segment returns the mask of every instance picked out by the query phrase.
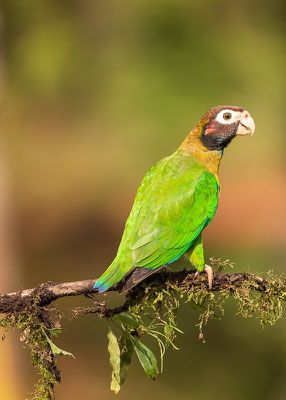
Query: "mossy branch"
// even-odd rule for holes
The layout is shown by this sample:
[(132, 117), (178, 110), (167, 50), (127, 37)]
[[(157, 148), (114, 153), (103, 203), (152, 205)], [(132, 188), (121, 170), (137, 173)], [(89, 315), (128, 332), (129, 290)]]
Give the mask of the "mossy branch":
[(62, 297), (83, 295), (90, 298), (91, 306), (71, 309), (73, 317), (84, 314), (94, 314), (100, 318), (107, 318), (114, 321), (122, 335), (118, 341), (113, 332), (108, 332), (110, 359), (113, 371), (111, 388), (117, 393), (125, 379), (132, 354), (135, 351), (145, 372), (151, 379), (155, 379), (158, 372), (156, 357), (141, 341), (143, 335), (148, 334), (157, 340), (159, 346), (162, 366), (163, 356), (168, 346), (178, 349), (174, 343), (177, 333), (181, 332), (177, 327), (177, 312), (182, 300), (200, 311), (198, 326), (200, 339), (204, 340), (203, 328), (210, 318), (215, 318), (223, 314), (223, 304), (230, 295), (237, 300), (239, 313), (246, 317), (258, 317), (262, 325), (268, 323), (273, 324), (282, 316), (282, 302), (286, 300), (286, 280), (284, 276), (279, 277), (270, 272), (264, 277), (247, 272), (239, 273), (227, 273), (222, 271), (232, 263), (211, 259), (211, 263), (215, 271), (212, 290), (208, 288), (206, 274), (195, 275), (194, 271), (171, 272), (166, 270), (153, 275), (128, 292), (122, 305), (113, 309), (108, 307), (101, 297), (94, 289), (96, 279), (83, 281), (60, 283), (48, 282), (31, 289), (0, 295), (0, 311), (4, 316), (0, 323), (5, 330), (3, 339), (13, 325), (20, 331), (20, 338), (25, 348), (29, 350), (32, 357), (32, 361), (41, 376), (33, 399), (54, 399), (54, 385), (60, 382), (60, 375), (56, 365), (55, 355), (72, 355), (60, 349), (51, 340), (61, 332), (60, 313), (50, 304)]
[[(37, 296), (37, 304), (39, 307), (48, 305), (62, 297), (85, 295), (86, 296), (98, 293), (94, 288), (97, 279), (86, 280), (62, 283), (48, 282), (31, 289), (27, 289), (16, 292), (0, 295), (0, 313), (6, 314), (13, 312), (20, 312), (27, 309)], [(142, 282), (135, 290), (139, 288), (149, 287), (157, 290), (171, 284), (176, 286), (179, 290), (186, 290), (196, 287), (201, 287), (202, 283), (208, 284), (204, 274), (195, 277), (195, 271), (189, 271), (185, 270), (176, 272), (172, 272), (164, 270), (156, 274)], [(233, 291), (243, 283), (250, 283), (254, 289), (261, 292), (265, 292), (269, 290), (269, 280), (258, 275), (247, 272), (237, 273), (222, 273), (215, 271), (212, 289), (209, 291), (216, 292), (227, 289)], [(279, 282), (271, 282), (272, 289), (286, 291), (286, 278), (283, 283), (280, 278)], [(107, 291), (117, 291), (116, 286)]]

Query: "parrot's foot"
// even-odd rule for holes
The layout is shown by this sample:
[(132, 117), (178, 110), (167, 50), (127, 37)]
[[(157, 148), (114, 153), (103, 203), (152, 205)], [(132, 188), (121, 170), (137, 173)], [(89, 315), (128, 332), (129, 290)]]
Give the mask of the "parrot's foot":
[[(212, 289), (213, 279), (214, 274), (213, 271), (212, 267), (208, 266), (210, 265), (205, 264), (204, 269), (203, 271), (207, 273), (208, 281), (208, 285), (209, 289)], [(200, 272), (196, 271), (195, 276), (196, 277), (200, 274), (198, 273)]]

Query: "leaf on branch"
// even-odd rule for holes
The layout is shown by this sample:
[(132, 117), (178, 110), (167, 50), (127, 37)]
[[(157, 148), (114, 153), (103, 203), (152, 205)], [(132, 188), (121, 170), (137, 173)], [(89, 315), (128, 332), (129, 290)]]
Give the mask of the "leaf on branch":
[(117, 339), (115, 335), (110, 328), (107, 336), (109, 342), (108, 346), (108, 350), (110, 357), (110, 362), (112, 369), (112, 374), (111, 385), (110, 389), (117, 393), (120, 389), (120, 350), (119, 345)]
[(135, 338), (131, 336), (130, 337), (133, 345), (136, 352), (138, 358), (145, 372), (150, 379), (155, 380), (159, 372), (156, 358), (151, 350), (146, 346)]
[(47, 335), (45, 335), (48, 342), (50, 346), (52, 353), (57, 356), (59, 355), (63, 355), (65, 356), (67, 355), (72, 357), (75, 358), (73, 354), (69, 352), (65, 351), (61, 349), (57, 346), (49, 339)]
[(118, 393), (126, 378), (128, 369), (131, 362), (133, 351), (133, 345), (129, 335), (126, 331), (118, 341), (111, 329), (110, 328), (108, 335), (109, 344), (108, 347), (108, 351), (110, 355), (110, 362), (112, 369), (112, 374), (111, 385), (110, 389), (117, 393)]
[(120, 350), (120, 385), (121, 387), (126, 378), (128, 369), (131, 363), (131, 360), (134, 348), (131, 340), (129, 335), (125, 333), (124, 333), (120, 339), (120, 344), (119, 342)]
[(128, 312), (121, 312), (121, 313), (114, 315), (113, 320), (120, 323), (128, 326), (135, 329), (139, 327), (140, 326), (140, 322), (138, 318), (133, 314)]

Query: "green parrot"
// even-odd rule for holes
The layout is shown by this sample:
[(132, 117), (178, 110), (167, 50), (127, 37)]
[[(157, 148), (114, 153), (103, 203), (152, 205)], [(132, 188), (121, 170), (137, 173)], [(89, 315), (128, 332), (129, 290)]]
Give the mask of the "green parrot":
[(255, 129), (254, 121), (248, 112), (242, 108), (234, 106), (216, 106), (207, 111), (195, 127), (189, 134), (176, 152), (156, 163), (145, 176), (139, 188), (122, 237), (116, 257), (108, 268), (97, 281), (94, 287), (99, 292), (104, 292), (116, 284), (120, 293), (125, 292), (153, 273), (166, 266), (185, 254), (196, 269), (198, 273), (205, 271), (208, 276), (209, 287), (212, 287), (213, 272), (210, 266), (205, 265), (202, 238), (202, 231), (212, 220), (217, 209), (220, 188), (217, 173), (224, 149), (236, 135), (253, 134)]

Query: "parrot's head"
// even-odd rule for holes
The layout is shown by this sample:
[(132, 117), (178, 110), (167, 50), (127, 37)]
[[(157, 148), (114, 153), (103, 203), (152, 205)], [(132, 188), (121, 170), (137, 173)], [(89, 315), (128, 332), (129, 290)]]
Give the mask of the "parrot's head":
[(249, 112), (240, 107), (232, 106), (215, 106), (205, 113), (195, 128), (199, 134), (199, 139), (207, 150), (216, 150), (221, 151), (230, 143), (233, 138), (239, 135), (243, 136), (249, 134), (253, 135), (255, 128), (255, 123)]

